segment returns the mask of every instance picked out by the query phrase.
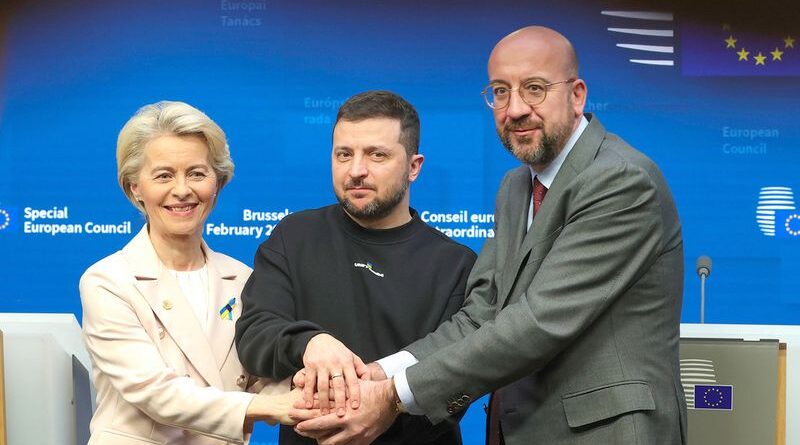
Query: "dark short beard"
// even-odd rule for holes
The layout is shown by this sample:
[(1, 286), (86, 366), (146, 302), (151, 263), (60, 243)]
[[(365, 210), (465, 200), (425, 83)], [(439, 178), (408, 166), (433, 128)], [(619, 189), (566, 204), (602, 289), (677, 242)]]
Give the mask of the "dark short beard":
[(343, 195), (341, 196), (337, 195), (337, 199), (346, 212), (351, 216), (356, 219), (367, 221), (374, 221), (385, 217), (391, 213), (402, 201), (409, 187), (409, 181), (406, 174), (399, 188), (385, 199), (376, 198), (362, 209), (355, 207), (350, 200)]
[[(562, 126), (555, 129), (554, 134), (543, 133), (540, 143), (535, 150), (517, 151), (514, 147), (511, 138), (511, 129), (505, 127), (501, 130), (497, 130), (499, 138), (504, 146), (509, 152), (523, 163), (534, 166), (548, 166), (563, 148), (570, 135), (568, 126)], [(520, 142), (526, 142), (524, 139)]]

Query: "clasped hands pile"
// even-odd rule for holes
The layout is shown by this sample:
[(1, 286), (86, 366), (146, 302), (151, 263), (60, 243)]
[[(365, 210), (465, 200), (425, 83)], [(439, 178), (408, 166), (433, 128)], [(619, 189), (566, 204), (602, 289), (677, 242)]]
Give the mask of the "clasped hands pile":
[(366, 364), (343, 344), (328, 334), (318, 334), (309, 341), (303, 357), (304, 368), (293, 377), (293, 384), (302, 391), (288, 415), (296, 423), (295, 430), (298, 434), (315, 439), (322, 445), (350, 444), (355, 445), (368, 444), (391, 426), (398, 414), (394, 385), (377, 363)]

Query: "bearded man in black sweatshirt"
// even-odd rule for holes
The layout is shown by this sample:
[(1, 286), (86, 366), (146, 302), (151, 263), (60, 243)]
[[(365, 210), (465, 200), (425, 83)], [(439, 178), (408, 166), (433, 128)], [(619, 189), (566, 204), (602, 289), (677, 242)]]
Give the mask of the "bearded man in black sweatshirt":
[[(352, 97), (340, 107), (333, 132), (332, 167), (333, 185), (339, 204), (292, 214), (283, 219), (256, 252), (254, 270), (242, 293), (243, 311), (236, 325), (236, 346), (243, 366), (254, 375), (284, 380), (302, 369), (306, 380), (315, 382), (320, 399), (325, 400), (330, 390), (338, 412), (344, 415), (344, 403), (358, 408), (358, 378), (369, 378), (369, 368), (363, 364), (391, 354), (435, 329), (462, 306), (468, 276), (477, 255), (426, 224), (409, 205), (409, 185), (419, 176), (424, 158), (418, 151), (420, 129), (418, 114), (405, 99), (388, 91), (369, 91)], [(401, 415), (374, 444), (414, 444), (447, 445), (461, 443), (458, 418), (432, 426), (424, 416)], [(280, 445), (316, 443), (295, 433), (291, 427), (280, 427)]]

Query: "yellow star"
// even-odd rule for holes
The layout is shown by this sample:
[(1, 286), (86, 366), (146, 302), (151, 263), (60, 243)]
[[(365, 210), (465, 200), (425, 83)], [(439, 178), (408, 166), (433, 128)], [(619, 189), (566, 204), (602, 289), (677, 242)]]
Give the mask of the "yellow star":
[(773, 61), (782, 61), (781, 55), (782, 57), (783, 52), (781, 51), (776, 47), (774, 51), (770, 52)]
[(765, 65), (765, 62), (766, 56), (765, 56), (759, 51), (758, 55), (754, 56), (755, 61), (755, 65)]
[(794, 43), (797, 40), (790, 36), (788, 36), (784, 39), (783, 39), (785, 43), (785, 48), (794, 48)]
[(723, 41), (727, 42), (726, 43), (726, 48), (735, 48), (737, 40), (732, 35)]
[(738, 52), (737, 53), (739, 57), (738, 61), (746, 61), (750, 59), (748, 57), (750, 53), (743, 48)]

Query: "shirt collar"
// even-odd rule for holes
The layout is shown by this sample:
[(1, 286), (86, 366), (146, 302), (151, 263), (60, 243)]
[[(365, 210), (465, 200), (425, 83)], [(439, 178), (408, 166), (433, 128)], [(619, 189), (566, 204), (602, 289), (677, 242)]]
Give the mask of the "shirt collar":
[(550, 188), (565, 159), (589, 123), (585, 116), (582, 116), (578, 126), (567, 141), (564, 147), (548, 166), (540, 172), (536, 172), (530, 164), (529, 166), (531, 173), (531, 180), (538, 177), (540, 182), (547, 188)]

